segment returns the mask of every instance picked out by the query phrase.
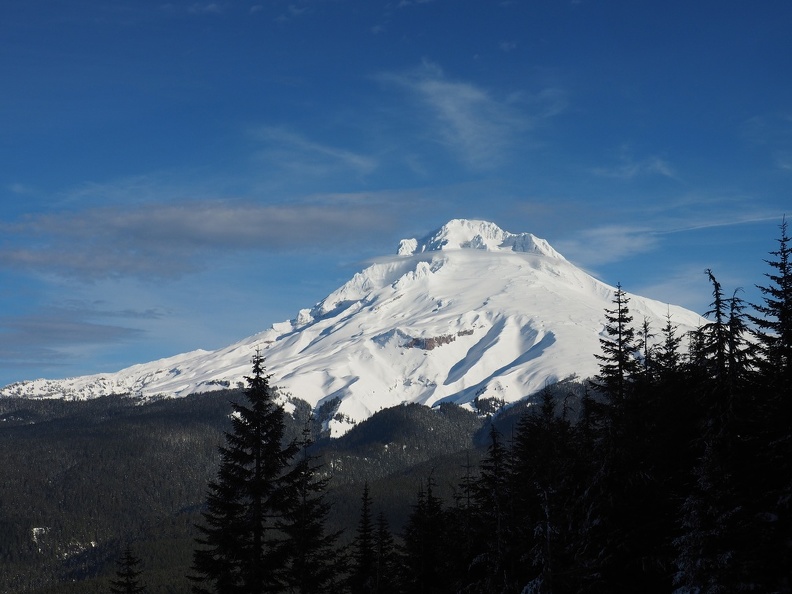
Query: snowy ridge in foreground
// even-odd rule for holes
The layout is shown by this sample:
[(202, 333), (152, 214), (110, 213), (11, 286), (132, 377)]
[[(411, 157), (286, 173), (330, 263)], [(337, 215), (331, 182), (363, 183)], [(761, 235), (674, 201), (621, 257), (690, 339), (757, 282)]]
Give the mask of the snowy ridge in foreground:
[[(397, 256), (372, 264), (311, 309), (301, 310), (296, 317), (218, 351), (195, 351), (127, 368), (119, 372), (58, 380), (37, 380), (13, 384), (0, 391), (1, 396), (84, 399), (121, 392), (139, 397), (180, 396), (241, 385), (249, 372), (251, 358), (257, 348), (263, 351), (274, 386), (316, 407), (338, 398), (337, 416), (329, 423), (335, 437), (379, 410), (405, 402), (433, 405), (446, 401), (466, 405), (479, 396), (514, 402), (542, 388), (545, 384), (575, 374), (582, 378), (595, 374), (606, 308), (612, 308), (613, 289), (572, 265), (543, 240), (528, 233), (512, 235), (485, 221), (453, 220), (426, 238), (401, 240)], [(681, 333), (699, 327), (705, 320), (689, 310), (630, 294), (630, 310), (636, 326), (646, 317), (656, 331), (664, 326), (668, 312)]]

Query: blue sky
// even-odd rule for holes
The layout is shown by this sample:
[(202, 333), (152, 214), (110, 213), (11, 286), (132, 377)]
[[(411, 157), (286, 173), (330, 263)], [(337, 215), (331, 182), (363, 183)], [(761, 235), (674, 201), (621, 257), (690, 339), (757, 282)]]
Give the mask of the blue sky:
[(745, 298), (755, 301), (783, 214), (792, 212), (792, 4), (782, 1), (744, 2), (678, 1), (314, 0), (270, 1), (15, 0), (4, 5), (0, 33), (0, 382), (104, 372), (197, 348), (218, 349), (312, 306), (375, 256), (393, 253), (400, 238), (424, 235), (452, 218), (484, 218), (512, 232), (528, 231), (546, 239), (566, 257), (610, 284), (621, 282), (625, 290), (705, 311), (711, 299), (703, 269), (711, 267), (728, 292), (743, 286)]

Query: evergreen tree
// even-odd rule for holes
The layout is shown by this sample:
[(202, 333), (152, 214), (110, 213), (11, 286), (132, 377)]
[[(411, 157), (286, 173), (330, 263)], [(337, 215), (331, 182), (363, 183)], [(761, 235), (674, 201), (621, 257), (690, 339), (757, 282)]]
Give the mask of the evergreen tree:
[(348, 583), (350, 594), (368, 594), (375, 591), (376, 575), (376, 553), (374, 547), (374, 528), (371, 509), (372, 501), (370, 496), (368, 482), (365, 481), (362, 496), (360, 517), (355, 537), (352, 543), (351, 568)]
[(437, 594), (445, 592), (451, 580), (447, 570), (447, 558), (444, 551), (447, 545), (446, 532), (446, 519), (441, 500), (434, 494), (434, 480), (428, 477), (426, 490), (421, 486), (418, 492), (417, 499), (404, 530), (403, 539), (403, 549), (401, 563), (401, 591), (405, 594)]
[(724, 297), (722, 287), (709, 268), (706, 273), (713, 288), (711, 309), (705, 315), (713, 320), (699, 330), (699, 357), (693, 361), (689, 383), (694, 388), (699, 410), (699, 435), (690, 441), (698, 458), (693, 468), (691, 487), (686, 494), (681, 511), (681, 531), (675, 540), (677, 573), (674, 580), (681, 590), (709, 592), (757, 591), (757, 570), (761, 563), (745, 543), (752, 542), (757, 549), (761, 538), (754, 507), (756, 483), (756, 444), (748, 421), (754, 408), (753, 399), (747, 379), (749, 366), (748, 351), (744, 337), (747, 331), (743, 312), (744, 304), (735, 291), (731, 298)]
[(708, 366), (709, 375), (722, 382), (726, 382), (728, 363), (729, 333), (728, 321), (729, 317), (729, 306), (721, 285), (714, 275), (711, 269), (706, 269), (705, 273), (712, 285), (713, 300), (708, 311), (703, 315), (713, 320), (701, 328), (700, 333), (702, 337), (702, 355), (704, 363)]
[(671, 315), (669, 310), (666, 316), (666, 323), (661, 332), (662, 340), (654, 352), (653, 362), (661, 380), (668, 380), (671, 375), (678, 373), (681, 365), (682, 358), (680, 350), (682, 338), (677, 335), (677, 326), (673, 324)]
[(577, 503), (582, 492), (579, 486), (585, 484), (585, 477), (581, 475), (571, 425), (565, 416), (556, 416), (555, 396), (549, 386), (542, 391), (541, 406), (533, 406), (524, 413), (517, 425), (512, 452), (511, 487), (516, 531), (513, 555), (519, 562), (515, 564), (517, 568), (518, 582), (524, 586), (520, 590), (540, 594), (556, 592), (571, 592), (577, 589), (573, 539), (576, 534), (579, 514)]
[(384, 513), (380, 511), (377, 516), (374, 538), (375, 576), (373, 594), (392, 594), (396, 592), (396, 550), (393, 536)]
[(134, 555), (130, 545), (127, 545), (122, 556), (117, 562), (118, 568), (116, 574), (116, 579), (110, 581), (111, 586), (110, 592), (114, 594), (139, 594), (146, 591), (146, 587), (140, 583), (140, 577), (142, 573), (140, 568), (141, 560)]
[(480, 473), (474, 484), (473, 491), (475, 526), (475, 539), (478, 545), (477, 550), (470, 568), (471, 572), (469, 580), (474, 590), (496, 592), (514, 587), (514, 577), (513, 558), (510, 551), (511, 537), (511, 529), (513, 525), (510, 484), (510, 452), (504, 444), (500, 433), (492, 423), (489, 432), (489, 443), (486, 455), (480, 464)]
[(764, 260), (773, 270), (765, 275), (769, 281), (768, 286), (757, 286), (763, 295), (763, 304), (752, 304), (758, 315), (748, 316), (756, 328), (756, 335), (760, 348), (760, 358), (765, 376), (772, 380), (774, 386), (789, 393), (792, 388), (792, 241), (788, 235), (787, 223), (784, 217), (780, 226), (781, 235), (778, 239), (778, 249), (770, 252), (774, 259)]
[[(600, 371), (595, 386), (604, 397), (604, 401), (589, 400), (585, 405), (581, 427), (575, 431), (581, 444), (588, 444), (582, 468), (587, 471), (588, 484), (580, 499), (582, 508), (580, 524), (581, 529), (578, 559), (581, 589), (592, 592), (622, 591), (629, 583), (637, 592), (666, 591), (670, 586), (670, 575), (663, 570), (665, 533), (651, 513), (665, 515), (667, 510), (660, 510), (664, 488), (657, 458), (656, 441), (666, 438), (655, 422), (654, 379), (641, 372), (634, 330), (630, 327), (629, 300), (619, 285), (613, 299), (614, 308), (605, 310), (605, 336), (600, 341), (602, 353), (594, 356), (600, 361)], [(645, 338), (648, 342), (648, 328), (644, 327)]]
[(594, 356), (600, 361), (600, 371), (596, 378), (598, 387), (606, 394), (611, 402), (617, 403), (625, 399), (628, 385), (640, 369), (636, 354), (640, 351), (635, 342), (635, 331), (630, 325), (633, 319), (629, 312), (629, 298), (619, 284), (613, 298), (613, 309), (605, 309), (605, 333), (607, 337), (600, 338), (600, 342), (602, 353)]
[(765, 519), (761, 524), (762, 555), (766, 561), (761, 573), (767, 578), (765, 586), (768, 591), (792, 591), (792, 577), (788, 569), (792, 564), (792, 541), (788, 538), (792, 531), (792, 244), (787, 232), (787, 223), (785, 217), (781, 224), (777, 250), (770, 252), (774, 259), (764, 260), (773, 270), (765, 275), (770, 281), (767, 287), (759, 287), (763, 295), (763, 304), (753, 306), (758, 315), (748, 317), (756, 327), (754, 332), (758, 349), (754, 362), (759, 372), (756, 382), (756, 398), (750, 411), (751, 421), (749, 447), (753, 474), (750, 478), (757, 489), (751, 494), (754, 505), (754, 517)]
[(651, 325), (648, 318), (644, 317), (643, 321), (640, 328), (640, 339), (638, 344), (638, 348), (642, 356), (641, 362), (643, 375), (645, 381), (650, 381), (652, 372), (655, 366), (653, 361), (654, 351), (651, 344), (651, 339), (655, 336), (651, 330)]
[(226, 446), (220, 448), (221, 461), (216, 480), (209, 484), (203, 525), (198, 526), (200, 536), (195, 540), (199, 546), (194, 552), (192, 581), (196, 593), (213, 592), (220, 594), (257, 594), (280, 591), (282, 587), (283, 551), (283, 535), (276, 524), (287, 510), (289, 492), (284, 485), (284, 475), (290, 461), (300, 448), (294, 443), (284, 445), (284, 411), (274, 402), (268, 376), (264, 372), (263, 358), (258, 351), (253, 358), (253, 374), (246, 378), (248, 386), (245, 392), (247, 405), (232, 403), (232, 430), (225, 433)]
[(325, 527), (330, 507), (324, 496), (329, 479), (317, 477), (319, 467), (316, 463), (316, 457), (310, 455), (310, 419), (303, 432), (302, 453), (297, 462), (285, 477), (286, 510), (276, 524), (285, 537), (279, 548), (283, 561), (282, 578), (289, 592), (296, 594), (318, 594), (332, 591), (337, 584), (343, 563), (335, 546), (340, 532), (327, 532)]

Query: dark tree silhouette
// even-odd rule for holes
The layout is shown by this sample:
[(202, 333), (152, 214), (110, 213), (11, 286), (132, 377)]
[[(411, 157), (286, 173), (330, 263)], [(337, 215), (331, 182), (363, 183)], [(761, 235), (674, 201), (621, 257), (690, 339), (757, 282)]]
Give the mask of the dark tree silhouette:
[(369, 491), (368, 482), (365, 482), (361, 499), (361, 511), (355, 537), (352, 543), (350, 575), (348, 581), (349, 590), (351, 594), (367, 594), (373, 592), (376, 579), (376, 554), (374, 548), (374, 527), (371, 508), (372, 502)]
[(146, 591), (146, 587), (141, 583), (140, 578), (142, 571), (140, 568), (141, 564), (141, 560), (134, 555), (130, 545), (127, 545), (123, 554), (117, 562), (118, 568), (116, 572), (116, 579), (110, 581), (111, 586), (110, 591), (114, 594), (139, 594)]
[(245, 392), (248, 405), (233, 403), (232, 430), (225, 433), (226, 445), (220, 448), (221, 462), (216, 481), (210, 483), (203, 525), (198, 526), (200, 533), (193, 559), (194, 592), (245, 593), (256, 594), (281, 591), (283, 574), (283, 535), (276, 524), (287, 510), (289, 492), (284, 483), (284, 475), (290, 461), (299, 449), (295, 443), (284, 445), (284, 411), (274, 402), (268, 376), (264, 371), (263, 358), (258, 351), (254, 356), (252, 375), (246, 378), (248, 386)]
[(628, 384), (640, 369), (639, 363), (636, 356), (640, 349), (635, 342), (635, 331), (630, 325), (633, 319), (629, 311), (629, 297), (618, 284), (612, 301), (614, 308), (605, 310), (605, 332), (607, 337), (600, 338), (601, 354), (595, 355), (600, 364), (600, 372), (596, 378), (598, 387), (605, 392), (612, 402), (619, 402), (625, 399)]
[(376, 531), (374, 535), (375, 573), (374, 587), (372, 591), (375, 594), (390, 594), (396, 592), (396, 566), (397, 560), (395, 543), (387, 520), (383, 512), (379, 512), (376, 521)]
[(277, 523), (285, 538), (281, 545), (283, 564), (283, 580), (289, 592), (296, 594), (317, 594), (333, 591), (336, 587), (343, 565), (336, 543), (340, 532), (327, 532), (326, 525), (330, 507), (324, 496), (329, 478), (320, 478), (318, 474), (321, 468), (309, 451), (310, 443), (310, 419), (303, 432), (302, 453), (294, 467), (285, 477), (285, 490), (287, 498), (286, 511)]

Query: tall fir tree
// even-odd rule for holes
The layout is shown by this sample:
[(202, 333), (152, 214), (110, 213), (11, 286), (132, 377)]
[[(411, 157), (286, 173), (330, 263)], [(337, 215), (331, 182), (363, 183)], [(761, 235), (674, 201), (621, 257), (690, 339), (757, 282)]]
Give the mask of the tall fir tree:
[(779, 249), (769, 252), (774, 258), (764, 261), (772, 268), (771, 272), (765, 274), (769, 282), (766, 286), (758, 286), (763, 296), (763, 303), (751, 305), (758, 315), (748, 316), (756, 328), (755, 333), (760, 349), (760, 359), (765, 376), (773, 381), (773, 387), (789, 394), (792, 389), (792, 240), (788, 234), (788, 226), (785, 217), (780, 226), (780, 236), (777, 241)]
[(481, 461), (479, 475), (473, 485), (474, 519), (475, 538), (478, 544), (477, 551), (471, 564), (469, 583), (480, 591), (490, 591), (497, 592), (515, 587), (514, 560), (511, 551), (513, 519), (512, 512), (512, 494), (510, 488), (511, 453), (504, 443), (502, 436), (494, 424), (490, 424), (489, 433), (489, 442), (486, 455)]
[(122, 555), (117, 562), (118, 567), (116, 573), (116, 578), (110, 581), (111, 586), (110, 591), (113, 594), (140, 594), (146, 592), (146, 588), (140, 580), (142, 574), (141, 565), (141, 560), (134, 555), (131, 546), (127, 545)]
[(682, 337), (677, 335), (678, 327), (673, 323), (670, 311), (666, 315), (666, 322), (661, 331), (661, 340), (654, 351), (653, 364), (661, 381), (666, 381), (679, 372), (682, 361), (681, 347)]
[(245, 392), (247, 405), (232, 402), (231, 431), (225, 433), (226, 445), (220, 448), (221, 461), (216, 480), (209, 483), (206, 506), (193, 557), (193, 590), (197, 593), (215, 592), (219, 594), (257, 594), (280, 591), (283, 585), (283, 534), (276, 524), (288, 509), (290, 491), (285, 487), (284, 476), (289, 464), (299, 449), (295, 442), (284, 445), (284, 410), (275, 403), (261, 352), (256, 352)]
[[(656, 426), (653, 421), (651, 391), (655, 380), (640, 364), (641, 345), (636, 339), (629, 308), (629, 298), (618, 284), (613, 300), (613, 307), (605, 310), (605, 335), (600, 339), (601, 353), (596, 355), (600, 369), (594, 385), (601, 398), (584, 403), (592, 412), (584, 411), (584, 417), (574, 434), (590, 444), (583, 467), (588, 469), (588, 484), (581, 498), (581, 534), (578, 557), (581, 589), (593, 592), (609, 592), (623, 588), (625, 583), (632, 583), (636, 591), (650, 592), (667, 590), (670, 586), (670, 576), (662, 574), (662, 561), (657, 553), (664, 535), (654, 524), (646, 509), (658, 500), (659, 473), (652, 463), (653, 442)], [(644, 339), (648, 342), (650, 329), (644, 324)]]
[(403, 546), (401, 562), (401, 593), (406, 594), (438, 594), (445, 592), (452, 579), (447, 569), (446, 545), (446, 515), (443, 508), (442, 502), (436, 494), (434, 480), (429, 476), (426, 488), (421, 486), (403, 533)]
[(312, 443), (310, 436), (310, 419), (304, 429), (301, 444), (301, 456), (284, 478), (286, 501), (286, 510), (275, 524), (285, 537), (280, 548), (283, 565), (281, 569), (282, 579), (288, 592), (295, 594), (320, 594), (338, 589), (344, 567), (343, 559), (337, 549), (337, 542), (340, 532), (329, 532), (326, 527), (330, 506), (325, 497), (329, 477), (319, 477), (320, 466), (315, 456), (311, 455), (309, 449)]
[(374, 534), (375, 577), (374, 582), (373, 594), (396, 594), (396, 545), (384, 512), (380, 511), (376, 519), (376, 530)]
[(351, 565), (348, 580), (348, 587), (350, 594), (369, 594), (374, 592), (376, 577), (376, 554), (374, 548), (374, 527), (371, 507), (372, 503), (370, 495), (368, 482), (365, 481), (362, 494), (360, 516), (354, 540), (351, 545)]
[(512, 463), (510, 476), (516, 540), (512, 554), (518, 561), (515, 565), (520, 590), (540, 594), (574, 591), (578, 585), (574, 562), (575, 553), (573, 542), (580, 515), (577, 503), (582, 492), (578, 486), (586, 483), (582, 475), (570, 423), (565, 415), (556, 415), (556, 396), (548, 385), (541, 394), (541, 404), (530, 407), (521, 417), (517, 425), (512, 450)]
[(613, 299), (613, 308), (605, 310), (605, 337), (600, 338), (601, 354), (594, 355), (599, 362), (600, 371), (596, 378), (598, 388), (605, 393), (612, 403), (618, 403), (626, 397), (628, 385), (635, 377), (640, 370), (640, 366), (637, 356), (639, 348), (635, 341), (635, 330), (631, 325), (632, 319), (629, 308), (629, 298), (618, 283)]
[(704, 315), (712, 320), (700, 329), (702, 340), (702, 354), (704, 363), (708, 366), (708, 374), (720, 382), (725, 383), (728, 375), (728, 352), (730, 339), (729, 334), (729, 306), (728, 301), (724, 296), (722, 286), (711, 269), (706, 269), (705, 272), (712, 286), (713, 300), (708, 311)]
[(767, 591), (792, 591), (792, 541), (789, 537), (792, 532), (792, 241), (788, 234), (786, 218), (781, 221), (777, 249), (770, 252), (772, 258), (765, 260), (772, 270), (765, 275), (770, 283), (759, 288), (763, 296), (763, 303), (753, 305), (756, 315), (748, 316), (755, 328), (754, 333), (757, 352), (754, 362), (759, 372), (756, 387), (755, 405), (751, 411), (751, 433), (752, 467), (757, 473), (752, 482), (759, 487), (752, 495), (756, 506), (755, 517), (765, 519), (761, 526), (764, 558), (768, 561), (762, 571), (767, 578)]

